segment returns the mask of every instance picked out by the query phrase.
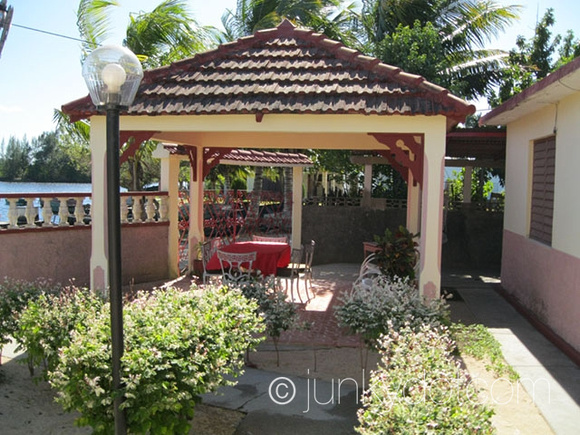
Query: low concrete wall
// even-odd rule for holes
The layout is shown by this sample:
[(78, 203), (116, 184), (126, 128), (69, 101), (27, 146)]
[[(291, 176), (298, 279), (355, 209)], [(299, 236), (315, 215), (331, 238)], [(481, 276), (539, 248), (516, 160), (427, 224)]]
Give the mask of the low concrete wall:
[[(322, 207), (310, 206), (303, 209), (302, 233), (303, 244), (312, 239), (317, 242), (314, 260), (314, 264), (343, 263), (360, 263), (363, 258), (363, 241), (373, 241), (375, 235), (383, 235), (387, 227), (393, 230), (406, 223), (406, 209), (373, 210), (362, 207)], [(462, 210), (454, 210), (447, 213), (447, 242), (442, 245), (442, 268), (446, 270), (461, 269), (482, 270), (499, 272), (501, 264), (503, 217), (503, 213), (491, 213), (467, 208)]]
[[(0, 235), (0, 278), (9, 277), (14, 279), (33, 280), (40, 278), (47, 278), (67, 285), (74, 277), (75, 285), (88, 287), (90, 279), (91, 232), (89, 225), (85, 227), (60, 227), (48, 229), (24, 229), (3, 231)], [(167, 244), (168, 232), (168, 224), (140, 225), (122, 225), (123, 284), (133, 281), (137, 283), (159, 280), (169, 277)]]
[[(26, 229), (1, 231), (0, 236), (0, 278), (5, 276), (28, 280), (44, 276), (66, 284), (74, 276), (77, 285), (89, 285), (90, 248), (91, 244), (90, 227), (58, 227), (47, 230)], [(308, 206), (303, 208), (302, 239), (304, 243), (313, 239), (317, 242), (314, 260), (314, 264), (345, 263), (360, 263), (363, 259), (363, 242), (373, 241), (375, 235), (383, 235), (386, 228), (395, 229), (406, 222), (406, 209), (375, 210), (362, 207), (328, 207)], [(448, 240), (443, 246), (443, 270), (460, 269), (499, 270), (501, 262), (501, 247), (503, 215), (499, 213), (490, 213), (474, 210), (450, 211), (447, 218), (447, 230)], [(122, 226), (123, 283), (128, 284), (132, 279), (136, 283), (159, 280), (169, 277), (167, 244), (168, 224), (130, 224)]]
[(304, 244), (311, 240), (316, 240), (315, 254), (313, 260), (314, 264), (345, 263), (360, 263), (363, 259), (363, 242), (374, 241), (374, 235), (383, 235), (386, 228), (396, 228), (406, 222), (406, 209), (373, 210), (361, 207), (325, 207), (309, 206), (303, 208), (302, 223), (302, 239)]

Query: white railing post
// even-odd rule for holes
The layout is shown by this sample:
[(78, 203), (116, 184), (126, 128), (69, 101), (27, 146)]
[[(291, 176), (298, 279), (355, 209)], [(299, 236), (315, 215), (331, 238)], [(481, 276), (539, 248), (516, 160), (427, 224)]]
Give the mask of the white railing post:
[(58, 197), (59, 201), (60, 201), (59, 212), (59, 220), (60, 218), (59, 226), (63, 226), (68, 225), (68, 218), (69, 214), (68, 207), (68, 202), (66, 198), (62, 197)]
[(51, 198), (45, 197), (46, 198), (41, 198), (41, 200), (43, 204), (42, 210), (43, 220), (43, 226), (45, 226), (51, 224), (52, 215)]
[[(121, 210), (121, 222), (123, 223), (127, 223), (128, 221), (128, 212), (129, 210), (127, 202), (130, 197), (125, 196), (121, 196), (120, 204)], [(133, 202), (133, 221), (135, 218), (135, 205)]]
[(84, 197), (76, 197), (75, 199), (76, 203), (75, 208), (75, 225), (84, 225), (84, 210), (83, 203)]
[(10, 224), (9, 227), (12, 228), (17, 228), (18, 214), (17, 206), (16, 206), (18, 199), (14, 198), (10, 200), (9, 201), (8, 219)]
[(154, 197), (148, 196), (150, 197), (142, 197), (145, 199), (146, 198), (147, 203), (146, 208), (147, 222), (153, 222), (154, 220), (156, 210), (154, 201)]
[(27, 205), (26, 206), (25, 216), (27, 220), (27, 226), (30, 227), (35, 227), (35, 214), (36, 216), (34, 205), (34, 198), (26, 198)]

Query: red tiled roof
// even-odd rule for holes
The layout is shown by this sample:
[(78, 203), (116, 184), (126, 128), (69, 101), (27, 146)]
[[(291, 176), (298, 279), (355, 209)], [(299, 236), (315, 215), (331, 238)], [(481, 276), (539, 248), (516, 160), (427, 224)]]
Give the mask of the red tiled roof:
[[(287, 20), (276, 28), (259, 31), (252, 35), (161, 68), (146, 71), (135, 100), (128, 113), (134, 115), (250, 114), (287, 113), (321, 114), (444, 115), (458, 123), (476, 110), (473, 106), (452, 95), (445, 89), (431, 83), (419, 76), (406, 73), (399, 69), (362, 54), (311, 30), (297, 28)], [(75, 120), (92, 116), (96, 111), (88, 96), (62, 106), (63, 111)]]
[[(312, 166), (312, 161), (306, 155), (299, 153), (274, 152), (258, 150), (234, 149), (220, 157), (220, 163), (224, 164), (239, 165), (270, 166), (282, 167), (283, 166)], [(188, 155), (183, 146), (165, 144), (164, 148), (168, 150), (171, 154), (184, 155)]]

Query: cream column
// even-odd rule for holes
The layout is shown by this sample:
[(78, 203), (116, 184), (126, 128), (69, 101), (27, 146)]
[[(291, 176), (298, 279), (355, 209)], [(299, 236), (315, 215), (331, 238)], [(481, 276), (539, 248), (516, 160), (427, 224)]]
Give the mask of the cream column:
[(108, 232), (107, 223), (107, 193), (106, 154), (106, 118), (103, 116), (92, 116), (90, 122), (91, 173), (92, 181), (91, 212), (91, 246), (90, 269), (90, 288), (93, 290), (105, 291), (109, 286), (108, 265), (108, 255), (107, 236)]
[(427, 130), (425, 135), (423, 177), (422, 196), (421, 232), (420, 241), (420, 259), (419, 288), (420, 294), (430, 299), (439, 297), (441, 280), (441, 256), (443, 204), (445, 141), (445, 122), (441, 122)]
[(291, 246), (295, 248), (299, 248), (301, 244), (302, 214), (302, 201), (303, 167), (299, 166), (295, 166), (293, 169), (293, 184), (292, 188), (293, 196), (292, 219), (292, 233)]
[(407, 210), (406, 227), (412, 234), (416, 234), (420, 232), (421, 222), (420, 224), (421, 208), (421, 189), (418, 183), (414, 186), (414, 179), (411, 171), (409, 169), (408, 174)]
[(167, 210), (169, 222), (168, 241), (168, 267), (170, 278), (175, 278), (179, 276), (179, 221), (178, 217), (179, 197), (178, 187), (179, 163), (179, 157), (171, 155), (160, 142), (153, 153), (153, 157), (160, 159), (160, 180), (159, 191), (168, 191)]
[[(188, 267), (189, 271), (193, 271), (193, 260), (197, 258), (199, 247), (204, 240), (203, 223), (203, 201), (204, 195), (203, 162), (203, 146), (196, 146), (197, 152), (197, 156), (195, 164), (195, 168), (191, 167), (190, 186), (190, 195), (189, 199), (190, 205), (188, 245), (189, 252)], [(194, 173), (197, 175), (195, 182), (194, 180)]]

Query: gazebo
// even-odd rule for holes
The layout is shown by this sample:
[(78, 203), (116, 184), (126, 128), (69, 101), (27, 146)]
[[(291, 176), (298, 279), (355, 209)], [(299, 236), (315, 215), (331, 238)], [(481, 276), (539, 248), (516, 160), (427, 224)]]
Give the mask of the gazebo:
[[(419, 76), (409, 74), (307, 29), (298, 28), (286, 20), (276, 28), (259, 31), (252, 35), (161, 68), (146, 71), (133, 105), (120, 116), (121, 141), (134, 137), (136, 146), (143, 140), (152, 139), (183, 146), (187, 150), (192, 167), (190, 190), (190, 223), (189, 244), (194, 247), (203, 237), (203, 179), (211, 164), (233, 149), (333, 149), (374, 151), (385, 157), (408, 181), (407, 228), (420, 234), (419, 290), (425, 297), (438, 297), (440, 288), (443, 197), (446, 133), (475, 111), (475, 107)], [(73, 121), (90, 118), (93, 181), (101, 179), (105, 173), (105, 116), (97, 112), (88, 96), (64, 105), (62, 109)], [(105, 286), (109, 278), (97, 283), (93, 276), (95, 270), (106, 270), (106, 257), (100, 235), (93, 235), (91, 267), (91, 287)], [(93, 201), (104, 204), (105, 190), (101, 183), (93, 183)], [(299, 245), (301, 236), (299, 216), (294, 216), (292, 242)], [(93, 234), (106, 228), (105, 216), (93, 216)], [(296, 166), (294, 185), (300, 186), (302, 169)], [(294, 204), (301, 204), (301, 189), (294, 189)], [(177, 183), (169, 183), (170, 197), (176, 195)]]

